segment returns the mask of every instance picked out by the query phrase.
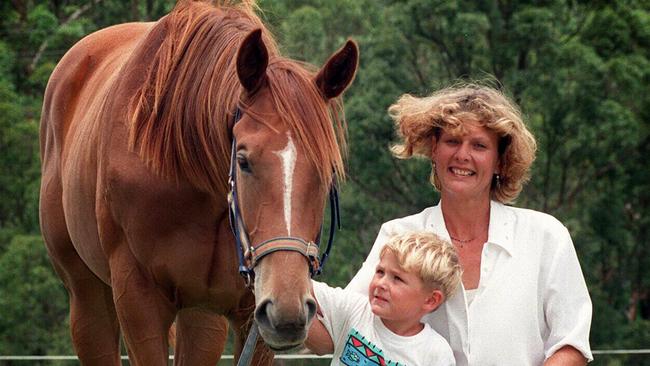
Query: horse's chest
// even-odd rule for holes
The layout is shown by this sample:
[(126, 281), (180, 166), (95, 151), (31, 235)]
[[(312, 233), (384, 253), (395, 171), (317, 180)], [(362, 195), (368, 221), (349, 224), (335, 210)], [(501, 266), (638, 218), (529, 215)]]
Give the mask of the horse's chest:
[(127, 245), (140, 264), (151, 269), (165, 271), (167, 276), (182, 282), (182, 277), (188, 274), (201, 281), (208, 281), (216, 259), (224, 255), (217, 252), (223, 246), (218, 242), (223, 241), (219, 233), (227, 228), (226, 205), (213, 200), (210, 196), (182, 183), (170, 182), (155, 176), (137, 162), (125, 160), (113, 162), (104, 179), (104, 201), (110, 212), (111, 223), (124, 237), (123, 243), (107, 243), (111, 245)]

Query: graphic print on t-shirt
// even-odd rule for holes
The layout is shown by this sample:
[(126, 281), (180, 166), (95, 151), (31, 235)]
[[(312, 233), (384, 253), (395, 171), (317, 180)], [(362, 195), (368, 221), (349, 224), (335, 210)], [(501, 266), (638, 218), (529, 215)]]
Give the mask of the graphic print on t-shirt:
[(349, 366), (406, 366), (406, 365), (391, 361), (385, 358), (381, 349), (371, 343), (362, 335), (356, 330), (353, 327), (348, 334), (348, 338), (346, 342), (345, 347), (339, 359), (344, 365)]

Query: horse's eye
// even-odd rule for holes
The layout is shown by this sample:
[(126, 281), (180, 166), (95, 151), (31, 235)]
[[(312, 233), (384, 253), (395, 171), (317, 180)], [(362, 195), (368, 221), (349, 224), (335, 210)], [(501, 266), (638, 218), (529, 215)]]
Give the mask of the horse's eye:
[(236, 159), (239, 167), (241, 171), (248, 173), (252, 173), (251, 168), (248, 160), (244, 155), (238, 154), (237, 155)]

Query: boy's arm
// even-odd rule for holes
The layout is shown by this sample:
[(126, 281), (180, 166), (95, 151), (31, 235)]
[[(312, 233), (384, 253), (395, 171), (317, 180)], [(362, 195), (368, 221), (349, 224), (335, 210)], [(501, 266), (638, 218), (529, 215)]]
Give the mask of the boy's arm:
[(309, 350), (316, 354), (320, 355), (329, 354), (333, 353), (334, 349), (334, 345), (332, 340), (327, 330), (317, 316), (313, 321), (310, 327), (305, 345)]

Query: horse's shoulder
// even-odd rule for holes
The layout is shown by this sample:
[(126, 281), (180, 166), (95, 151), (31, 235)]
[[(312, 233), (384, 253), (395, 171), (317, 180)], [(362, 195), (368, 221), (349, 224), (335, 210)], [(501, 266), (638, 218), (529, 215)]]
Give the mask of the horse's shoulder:
[(59, 136), (57, 140), (62, 138), (76, 119), (85, 119), (84, 114), (92, 110), (93, 106), (97, 106), (103, 95), (119, 69), (127, 60), (132, 51), (151, 28), (154, 23), (127, 23), (109, 27), (95, 32), (78, 41), (63, 57), (57, 65), (50, 78), (45, 93), (41, 126)]
[(72, 47), (68, 53), (79, 52), (105, 54), (115, 52), (115, 50), (138, 41), (144, 37), (156, 23), (154, 22), (133, 22), (114, 25), (98, 30), (84, 37)]
[[(60, 80), (67, 81), (71, 79), (87, 80), (93, 73), (104, 68), (106, 61), (119, 56), (123, 57), (128, 55), (128, 49), (133, 48), (147, 33), (154, 23), (125, 23), (102, 29), (88, 35), (76, 43), (63, 57), (57, 66), (50, 81), (50, 84), (55, 83)], [(62, 83), (66, 86), (70, 83)]]

